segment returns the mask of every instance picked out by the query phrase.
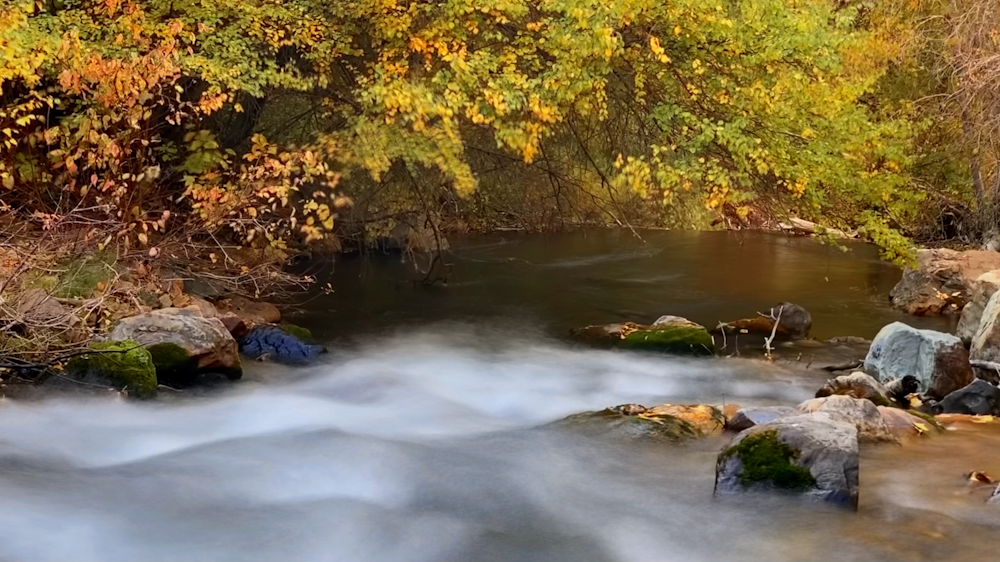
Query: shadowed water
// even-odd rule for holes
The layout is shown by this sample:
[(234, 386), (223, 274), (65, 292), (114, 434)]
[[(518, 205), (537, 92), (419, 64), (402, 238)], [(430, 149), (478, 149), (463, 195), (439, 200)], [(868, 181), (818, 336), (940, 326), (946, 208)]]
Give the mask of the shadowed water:
[[(382, 274), (399, 264), (361, 261), (337, 270), (335, 296), (313, 302), (303, 322), (332, 344), (333, 352), (319, 364), (299, 370), (248, 362), (245, 380), (220, 393), (148, 404), (96, 398), (21, 403), (7, 399), (0, 407), (0, 560), (439, 560), (594, 561), (617, 560), (995, 560), (1000, 539), (1000, 507), (985, 504), (990, 489), (968, 487), (962, 474), (974, 469), (1000, 475), (1000, 434), (995, 425), (971, 425), (905, 448), (887, 445), (862, 450), (860, 510), (854, 513), (774, 495), (712, 499), (714, 464), (724, 436), (679, 444), (613, 442), (546, 425), (569, 414), (627, 402), (794, 404), (811, 396), (824, 377), (812, 371), (739, 359), (690, 359), (579, 348), (559, 338), (569, 325), (613, 320), (617, 310), (632, 311), (640, 320), (667, 312), (703, 319), (786, 298), (811, 307), (820, 333), (868, 335), (894, 316), (875, 291), (847, 283), (865, 271), (890, 287), (899, 271), (862, 256), (792, 239), (785, 270), (799, 272), (783, 292), (764, 281), (779, 276), (772, 264), (727, 254), (728, 272), (698, 273), (658, 261), (665, 255), (684, 256), (665, 234), (659, 251), (622, 249), (634, 257), (606, 262), (584, 251), (552, 250), (544, 239), (460, 248), (458, 262), (451, 286), (426, 290), (386, 282)], [(829, 286), (807, 277), (838, 270)], [(693, 298), (729, 286), (710, 302)], [(682, 235), (681, 247), (703, 244)], [(531, 262), (519, 268), (503, 256)]]

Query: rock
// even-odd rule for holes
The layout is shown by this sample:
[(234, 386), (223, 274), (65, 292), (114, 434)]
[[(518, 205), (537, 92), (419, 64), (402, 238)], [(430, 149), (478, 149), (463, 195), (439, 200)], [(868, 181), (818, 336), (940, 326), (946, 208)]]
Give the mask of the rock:
[(825, 412), (835, 419), (850, 423), (857, 429), (859, 440), (869, 442), (893, 442), (897, 441), (886, 424), (875, 404), (866, 399), (861, 399), (843, 395), (833, 395), (825, 397), (812, 399), (804, 402), (796, 408), (802, 413)]
[(1000, 485), (993, 491), (990, 497), (986, 502), (990, 504), (1000, 505)]
[(877, 405), (890, 405), (890, 399), (888, 390), (874, 378), (862, 372), (855, 372), (849, 375), (841, 375), (830, 380), (816, 392), (815, 397), (820, 398), (833, 395), (842, 395), (869, 400)]
[(987, 272), (979, 276), (971, 286), (971, 293), (967, 304), (963, 307), (958, 325), (956, 329), (956, 335), (962, 339), (965, 344), (970, 344), (979, 328), (983, 313), (990, 298), (1000, 287), (1000, 269)]
[(127, 391), (129, 395), (141, 398), (152, 398), (157, 394), (158, 381), (152, 357), (149, 351), (137, 342), (133, 341), (95, 342), (88, 347), (93, 352), (75, 357), (68, 363), (64, 374), (71, 379), (91, 384), (104, 385)]
[(918, 330), (900, 322), (895, 322), (882, 328), (875, 338), (864, 362), (864, 371), (884, 383), (910, 374), (917, 378), (924, 393), (934, 399), (941, 399), (949, 393), (970, 383), (975, 378), (969, 362), (969, 355), (960, 339), (955, 336), (929, 330)]
[[(769, 337), (773, 331), (776, 340), (801, 340), (807, 338), (810, 331), (812, 322), (810, 313), (800, 306), (787, 302), (782, 302), (773, 306), (765, 313), (753, 318), (743, 319), (721, 324), (716, 328), (734, 334), (741, 334), (745, 333), (757, 336)], [(778, 325), (775, 329), (775, 319), (778, 319)]]
[(736, 412), (729, 421), (726, 428), (735, 432), (739, 432), (759, 424), (769, 423), (784, 417), (794, 416), (800, 413), (795, 408), (783, 406), (774, 406), (770, 407), (756, 407), (742, 408)]
[(716, 469), (715, 494), (730, 494), (759, 489), (777, 489), (817, 496), (827, 501), (856, 508), (858, 501), (859, 466), (857, 431), (853, 425), (837, 420), (825, 413), (812, 413), (781, 418), (772, 422), (756, 425), (739, 433), (718, 457)]
[(670, 415), (664, 414), (654, 416), (646, 415), (647, 408), (634, 404), (626, 404), (595, 412), (586, 412), (573, 415), (553, 423), (552, 426), (580, 431), (593, 435), (618, 439), (635, 439), (673, 442), (698, 437), (699, 431), (688, 422)]
[(158, 298), (159, 305), (163, 308), (171, 308), (173, 305), (171, 296), (167, 294), (161, 294)]
[(315, 340), (310, 330), (306, 328), (290, 323), (282, 323), (278, 326), (289, 334), (306, 343), (315, 343)]
[(703, 326), (680, 317), (664, 316), (652, 325), (648, 326), (628, 322), (596, 326), (592, 326), (571, 330), (571, 337), (593, 345), (650, 350), (693, 355), (708, 355), (713, 353), (713, 341), (711, 336)]
[(243, 320), (237, 315), (230, 313), (223, 313), (218, 316), (219, 319), (234, 338), (238, 340), (248, 333), (249, 328)]
[(191, 384), (199, 373), (221, 373), (232, 379), (239, 379), (242, 375), (237, 343), (219, 319), (201, 317), (188, 310), (171, 308), (122, 319), (110, 333), (109, 338), (116, 341), (134, 340), (146, 347), (152, 355), (159, 382), (170, 385)]
[(54, 333), (69, 343), (78, 343), (87, 340), (89, 332), (81, 319), (74, 314), (73, 310), (61, 303), (42, 289), (34, 288), (25, 291), (19, 295), (16, 304), (16, 309), (19, 319), (15, 326), (21, 325), (27, 330), (43, 329)]
[(725, 426), (725, 418), (723, 412), (714, 406), (704, 405), (679, 405), (663, 404), (649, 409), (644, 413), (648, 416), (659, 416), (668, 415), (682, 420), (688, 423), (702, 435), (710, 435), (722, 432)]
[(304, 364), (314, 360), (327, 350), (323, 346), (308, 344), (279, 327), (274, 325), (259, 325), (250, 330), (239, 342), (239, 349), (241, 353), (252, 359), (256, 359), (264, 357), (281, 363), (294, 364)]
[(252, 301), (243, 297), (235, 296), (222, 301), (217, 308), (221, 312), (228, 312), (234, 314), (239, 317), (248, 325), (276, 323), (280, 321), (281, 317), (280, 310), (272, 304), (268, 303)]
[(921, 436), (932, 431), (939, 432), (943, 430), (935, 420), (920, 417), (909, 411), (893, 407), (876, 406), (889, 431), (897, 440), (902, 441)]
[(960, 312), (969, 300), (973, 283), (986, 272), (1000, 268), (1000, 253), (988, 251), (967, 251), (961, 252), (945, 249), (925, 249), (917, 251), (917, 268), (904, 271), (902, 278), (890, 293), (890, 298), (894, 306), (910, 314), (919, 315), (934, 315)]
[(213, 318), (218, 317), (219, 313), (215, 306), (208, 301), (198, 296), (183, 294), (178, 297), (173, 299), (173, 306), (188, 309), (194, 311), (199, 315), (206, 318)]
[(968, 385), (949, 394), (940, 401), (939, 405), (941, 413), (950, 413), (980, 415), (1000, 415), (1000, 389), (986, 381), (978, 379)]
[(985, 368), (988, 377), (990, 368), (1000, 363), (1000, 292), (995, 292), (989, 300), (982, 314), (981, 321), (971, 341), (970, 352), (970, 359), (973, 363), (978, 364)]

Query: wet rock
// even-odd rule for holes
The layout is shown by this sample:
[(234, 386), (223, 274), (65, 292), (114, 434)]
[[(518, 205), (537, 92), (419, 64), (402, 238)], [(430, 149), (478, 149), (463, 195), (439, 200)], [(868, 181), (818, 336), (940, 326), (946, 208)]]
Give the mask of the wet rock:
[(827, 501), (856, 509), (858, 500), (859, 462), (857, 431), (853, 425), (838, 420), (825, 413), (812, 413), (782, 418), (772, 422), (756, 425), (739, 433), (720, 454), (717, 460), (715, 494), (731, 494), (754, 490), (781, 490), (819, 497)]
[(84, 383), (111, 387), (125, 391), (131, 396), (142, 398), (153, 398), (157, 393), (158, 381), (152, 357), (149, 351), (137, 342), (133, 341), (95, 342), (88, 347), (93, 352), (75, 357), (68, 363), (64, 372), (64, 376)]
[(239, 359), (237, 342), (218, 318), (205, 318), (185, 309), (173, 309), (161, 310), (126, 318), (120, 321), (109, 335), (109, 339), (115, 341), (134, 340), (146, 347), (152, 355), (159, 382), (170, 385), (191, 383), (199, 373), (219, 373), (236, 380), (243, 375)]
[(714, 406), (704, 405), (678, 405), (664, 404), (648, 409), (645, 415), (656, 416), (669, 415), (687, 422), (702, 435), (721, 433), (725, 426), (726, 422), (723, 412)]
[(739, 409), (730, 419), (726, 428), (732, 431), (739, 432), (759, 424), (769, 423), (781, 418), (796, 415), (800, 413), (793, 407), (781, 406), (774, 406), (770, 407), (751, 407)]
[(942, 431), (942, 427), (931, 418), (920, 417), (909, 411), (893, 407), (879, 406), (877, 408), (889, 431), (895, 438), (901, 442), (930, 433)]
[(945, 413), (980, 415), (1000, 415), (1000, 389), (986, 381), (978, 379), (968, 385), (947, 395), (939, 404), (940, 412)]
[(977, 332), (985, 309), (990, 298), (1000, 287), (1000, 269), (986, 272), (980, 276), (972, 283), (970, 295), (968, 302), (962, 309), (960, 319), (956, 329), (956, 335), (969, 345)]
[(667, 414), (647, 415), (648, 409), (640, 405), (626, 404), (595, 412), (586, 412), (573, 415), (553, 423), (552, 426), (584, 432), (591, 435), (621, 439), (635, 439), (673, 442), (699, 437), (699, 431), (689, 423), (679, 418)]
[(927, 330), (918, 330), (900, 322), (895, 322), (882, 328), (874, 340), (864, 362), (864, 371), (884, 383), (910, 374), (917, 378), (924, 393), (932, 398), (941, 399), (949, 393), (970, 383), (975, 378), (969, 362), (969, 355), (960, 339), (953, 335)]
[(895, 307), (914, 315), (958, 314), (969, 300), (974, 282), (983, 274), (991, 270), (1000, 269), (1000, 253), (988, 251), (969, 251), (961, 252), (945, 249), (924, 249), (917, 252), (917, 268), (904, 271), (903, 277), (890, 293), (890, 299)]
[(260, 325), (251, 329), (239, 342), (239, 349), (242, 354), (252, 359), (265, 359), (288, 364), (305, 364), (314, 360), (327, 351), (323, 346), (307, 343), (278, 326), (274, 325)]
[(592, 345), (606, 346), (694, 355), (708, 355), (713, 353), (713, 341), (711, 336), (703, 326), (679, 317), (661, 317), (654, 325), (646, 326), (629, 322), (587, 327), (571, 330), (570, 334), (574, 338)]
[(825, 397), (812, 399), (804, 402), (796, 408), (802, 413), (824, 412), (836, 419), (852, 424), (857, 430), (859, 440), (867, 442), (893, 442), (897, 441), (874, 403), (866, 399), (861, 399), (843, 395), (833, 395)]
[(843, 395), (861, 399), (866, 399), (878, 405), (890, 405), (889, 391), (882, 384), (868, 374), (861, 372), (855, 372), (848, 375), (841, 375), (830, 380), (816, 392), (815, 397), (820, 398), (833, 395)]
[[(763, 337), (769, 337), (773, 331), (775, 335), (775, 341), (788, 340), (802, 340), (808, 337), (812, 322), (810, 313), (800, 306), (787, 302), (780, 302), (755, 318), (742, 319), (722, 324), (716, 328), (732, 335), (746, 334)], [(776, 329), (774, 319), (778, 319)]]
[(274, 305), (269, 303), (253, 301), (239, 296), (234, 296), (219, 302), (217, 309), (222, 313), (231, 313), (237, 316), (241, 319), (249, 326), (260, 324), (267, 324), (280, 322), (281, 316), (280, 310)]

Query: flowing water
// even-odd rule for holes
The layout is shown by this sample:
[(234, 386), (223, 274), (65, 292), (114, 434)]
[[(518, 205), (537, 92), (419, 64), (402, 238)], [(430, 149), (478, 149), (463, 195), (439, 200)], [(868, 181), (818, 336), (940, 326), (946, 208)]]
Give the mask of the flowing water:
[[(968, 486), (962, 474), (975, 469), (1000, 475), (1000, 433), (993, 424), (969, 424), (913, 445), (863, 447), (860, 509), (855, 513), (771, 494), (713, 500), (714, 462), (725, 436), (679, 444), (625, 443), (584, 436), (546, 425), (571, 413), (622, 403), (694, 402), (791, 405), (811, 396), (824, 377), (793, 365), (771, 365), (744, 359), (691, 359), (580, 348), (562, 338), (570, 326), (627, 319), (646, 322), (669, 312), (707, 324), (751, 314), (783, 299), (812, 310), (816, 336), (873, 335), (883, 324), (899, 318), (884, 298), (900, 273), (862, 245), (845, 252), (804, 239), (722, 233), (649, 233), (641, 243), (623, 233), (604, 232), (555, 236), (497, 236), (456, 240), (451, 284), (426, 288), (398, 282), (407, 271), (397, 258), (347, 260), (330, 279), (337, 292), (308, 302), (299, 321), (328, 343), (332, 351), (321, 363), (300, 370), (249, 362), (244, 380), (221, 391), (142, 404), (92, 396), (0, 404), (0, 560), (729, 560), (997, 560), (1000, 537), (1000, 507), (985, 504), (990, 488)], [(923, 323), (946, 330), (940, 318)]]

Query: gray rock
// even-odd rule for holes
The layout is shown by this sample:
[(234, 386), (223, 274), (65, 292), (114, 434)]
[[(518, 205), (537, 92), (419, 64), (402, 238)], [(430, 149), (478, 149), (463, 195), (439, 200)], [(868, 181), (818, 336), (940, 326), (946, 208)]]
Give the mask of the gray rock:
[(727, 423), (727, 429), (732, 431), (739, 432), (759, 424), (769, 423), (781, 418), (796, 415), (799, 413), (795, 408), (784, 406), (774, 406), (770, 407), (751, 407), (739, 409)]
[(930, 330), (919, 330), (898, 321), (882, 328), (875, 338), (864, 362), (864, 371), (883, 383), (912, 374), (919, 381), (922, 391), (931, 398), (939, 399), (973, 381), (974, 376), (967, 352), (959, 337)]
[(859, 474), (858, 435), (854, 426), (821, 412), (781, 418), (775, 421), (754, 426), (740, 433), (719, 455), (716, 468), (715, 494), (732, 494), (758, 489), (783, 489), (815, 497), (857, 509)]
[(942, 413), (952, 413), (978, 415), (1000, 415), (1000, 389), (984, 380), (978, 379), (965, 387), (955, 391), (946, 396), (939, 404)]
[(169, 308), (122, 319), (109, 334), (108, 339), (114, 341), (134, 340), (147, 348), (152, 355), (159, 382), (167, 384), (185, 384), (191, 382), (196, 375), (203, 373), (221, 373), (232, 379), (239, 379), (242, 375), (237, 342), (219, 319), (201, 317), (191, 310)]
[(979, 328), (982, 316), (990, 298), (1000, 287), (1000, 269), (986, 272), (978, 277), (971, 287), (971, 293), (969, 301), (962, 310), (956, 333), (966, 344), (970, 344)]
[(796, 408), (803, 413), (824, 412), (829, 414), (834, 418), (852, 424), (857, 430), (859, 440), (869, 442), (898, 442), (888, 426), (874, 403), (866, 399), (861, 399), (843, 395), (833, 395), (825, 397), (817, 398), (805, 401)]

